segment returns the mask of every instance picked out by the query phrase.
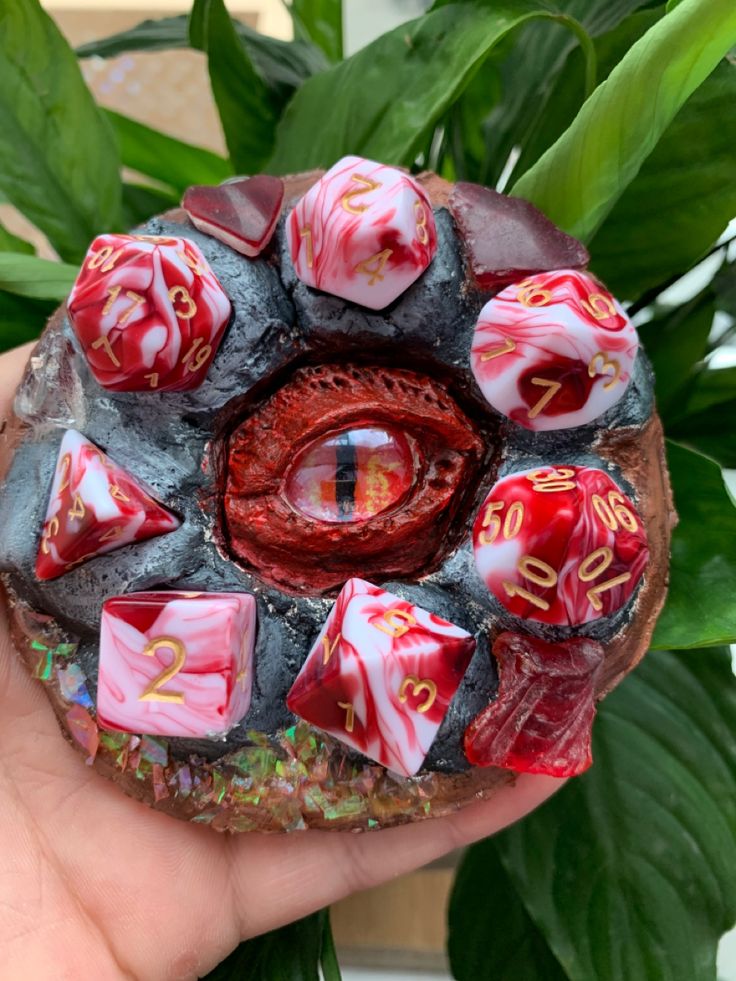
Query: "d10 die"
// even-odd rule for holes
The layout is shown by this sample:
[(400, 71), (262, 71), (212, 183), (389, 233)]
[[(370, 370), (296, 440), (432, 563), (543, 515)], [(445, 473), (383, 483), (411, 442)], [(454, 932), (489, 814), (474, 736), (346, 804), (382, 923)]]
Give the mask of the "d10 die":
[(303, 196), (288, 218), (286, 229), (291, 257), (298, 277), (306, 284), (372, 309), (382, 309), (392, 302), (427, 269), (436, 251), (436, 229), (430, 202), (419, 184), (402, 171), (357, 156), (348, 156), (339, 161)]
[(630, 380), (639, 344), (636, 330), (616, 300), (589, 274), (573, 269), (538, 274), (506, 288), (483, 307), (475, 330), (471, 358), (472, 369), (483, 395), (494, 408), (523, 427), (535, 431), (563, 429), (588, 424), (612, 407), (622, 396)]
[(180, 526), (180, 520), (155, 501), (143, 486), (80, 433), (69, 429), (62, 439), (36, 563), (36, 577), (42, 580), (53, 579), (91, 558), (127, 545), (174, 531)]
[(643, 523), (631, 501), (605, 472), (593, 468), (559, 466), (527, 470), (504, 478), (495, 485), (480, 510), (474, 526), (473, 537), (476, 566), (487, 587), (509, 612), (519, 617), (557, 625), (579, 625), (612, 614), (628, 601), (644, 572), (648, 559), (647, 538)]
[(577, 638), (557, 644), (513, 633), (502, 633), (495, 642), (493, 649), (499, 668), (499, 690), (497, 698), (470, 723), (465, 734), (465, 753), (471, 765), (503, 767), (517, 772), (540, 773), (558, 777), (568, 777), (580, 774), (591, 765), (591, 729), (595, 711), (595, 683), (604, 658), (604, 649), (598, 642), (585, 638)]
[(256, 624), (255, 598), (249, 594), (221, 593), (150, 592), (118, 596), (107, 601), (102, 608), (97, 709), (99, 724), (108, 729), (162, 736), (203, 737), (223, 735), (245, 715), (251, 702), (252, 666)]
[(475, 649), (475, 640), (463, 630), (418, 607), (360, 579), (351, 579), (344, 587), (286, 700), (292, 712), (395, 772), (409, 776), (419, 771)]
[(104, 234), (93, 241), (68, 301), (69, 316), (95, 379), (106, 389), (122, 391), (167, 391), (191, 389), (201, 384), (220, 343), (231, 312), (231, 304), (195, 242), (186, 239)]

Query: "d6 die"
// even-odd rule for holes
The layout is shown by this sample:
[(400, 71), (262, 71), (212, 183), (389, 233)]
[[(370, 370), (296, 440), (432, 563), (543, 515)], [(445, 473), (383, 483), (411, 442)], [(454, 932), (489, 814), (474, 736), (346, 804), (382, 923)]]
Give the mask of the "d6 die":
[(409, 776), (419, 771), (475, 649), (475, 641), (466, 631), (363, 580), (351, 579), (344, 587), (286, 700), (292, 712), (395, 772)]
[(106, 728), (150, 735), (204, 737), (224, 734), (245, 715), (250, 705), (256, 620), (255, 599), (250, 594), (224, 593), (153, 592), (124, 595), (109, 599), (103, 606), (101, 629), (97, 712), (100, 724)]
[(181, 525), (179, 519), (156, 502), (142, 485), (79, 432), (69, 429), (62, 439), (36, 563), (36, 577), (42, 580), (53, 579), (91, 558), (135, 542), (139, 542), (174, 531)]
[(476, 566), (487, 587), (508, 611), (519, 617), (557, 625), (576, 626), (611, 614), (628, 602), (644, 572), (649, 557), (645, 528), (632, 502), (605, 472), (593, 468), (558, 466), (523, 471), (504, 478), (494, 486), (480, 510), (474, 526), (473, 537)]
[(121, 391), (166, 391), (192, 389), (202, 384), (231, 315), (231, 304), (195, 242), (183, 238), (118, 235), (101, 235), (91, 245), (68, 302), (70, 320), (95, 378), (106, 389)]
[(408, 175), (394, 168), (355, 156), (348, 156), (339, 161), (301, 199), (288, 217), (286, 229), (291, 257), (298, 277), (306, 284), (372, 309), (382, 309), (392, 302), (427, 269), (436, 251), (437, 237), (431, 205), (421, 186)]
[(612, 407), (621, 398), (631, 378), (638, 347), (637, 331), (616, 300), (589, 274), (573, 269), (538, 274), (506, 288), (483, 307), (475, 330), (471, 358), (472, 369), (483, 395), (494, 408), (523, 427), (535, 431), (563, 429), (588, 424)]

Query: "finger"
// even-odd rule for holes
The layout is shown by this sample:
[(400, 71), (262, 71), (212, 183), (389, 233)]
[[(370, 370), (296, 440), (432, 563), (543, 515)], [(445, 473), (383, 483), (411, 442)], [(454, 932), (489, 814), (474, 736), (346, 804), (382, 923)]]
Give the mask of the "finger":
[(4, 420), (8, 419), (12, 412), (12, 404), (15, 392), (22, 377), (25, 366), (36, 342), (30, 342), (20, 347), (0, 355), (0, 416)]
[[(564, 784), (565, 780), (539, 775), (520, 775), (514, 784), (501, 788), (491, 800), (470, 805), (449, 816), (378, 832), (355, 834), (335, 832), (312, 832), (282, 836), (242, 835), (230, 840), (233, 858), (231, 875), (236, 906), (240, 913), (242, 936), (248, 937), (307, 914), (355, 892), (374, 886), (431, 862), (453, 850), (495, 833), (530, 812)], [(254, 883), (269, 882), (269, 891), (260, 891), (256, 903), (253, 894)]]

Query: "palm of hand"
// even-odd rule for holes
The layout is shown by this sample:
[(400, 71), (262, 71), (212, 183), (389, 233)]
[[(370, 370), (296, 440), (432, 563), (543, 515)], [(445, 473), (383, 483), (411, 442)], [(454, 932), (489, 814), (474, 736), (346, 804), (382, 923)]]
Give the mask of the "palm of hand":
[[(63, 737), (40, 685), (31, 679), (11, 645), (4, 608), (0, 612), (0, 838), (0, 954), (4, 978), (81, 978), (191, 979), (208, 972), (243, 939), (299, 918), (352, 892), (373, 886), (491, 833), (530, 810), (562, 783), (548, 777), (523, 777), (487, 803), (473, 805), (456, 814), (412, 826), (361, 835), (312, 831), (288, 836), (220, 835), (207, 828), (176, 821), (132, 800), (89, 768)], [(13, 393), (30, 350), (26, 348), (0, 358), (0, 392)], [(1, 417), (9, 418), (11, 400), (5, 397)]]

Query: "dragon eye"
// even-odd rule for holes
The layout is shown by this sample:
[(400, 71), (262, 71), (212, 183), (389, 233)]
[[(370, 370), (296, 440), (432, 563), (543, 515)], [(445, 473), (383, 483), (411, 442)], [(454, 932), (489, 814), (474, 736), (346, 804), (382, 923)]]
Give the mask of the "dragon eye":
[(364, 522), (397, 506), (405, 499), (415, 480), (415, 458), (406, 436), (396, 430), (374, 426), (364, 426), (329, 434), (314, 441), (299, 453), (287, 477), (284, 492), (286, 499), (294, 509), (311, 518), (325, 522)]
[(489, 474), (487, 450), (476, 429), (445, 388), (436, 380), (400, 369), (336, 365), (300, 368), (285, 385), (253, 410), (230, 434), (222, 457), (226, 464), (222, 538), (237, 562), (283, 589), (316, 594), (341, 586), (351, 576), (383, 580), (428, 574), (466, 532), (480, 476)]

